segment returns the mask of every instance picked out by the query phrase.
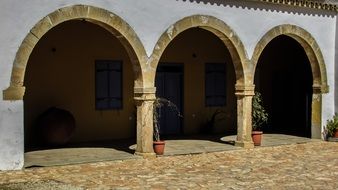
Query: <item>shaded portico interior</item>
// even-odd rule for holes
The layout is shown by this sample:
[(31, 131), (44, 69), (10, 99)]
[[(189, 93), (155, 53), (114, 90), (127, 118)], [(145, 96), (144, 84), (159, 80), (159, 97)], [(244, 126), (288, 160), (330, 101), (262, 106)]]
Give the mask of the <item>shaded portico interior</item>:
[(272, 40), (264, 49), (259, 59), (255, 74), (255, 80), (256, 90), (262, 94), (263, 104), (269, 115), (268, 124), (262, 129), (266, 132), (273, 133), (279, 133), (307, 137), (311, 137), (312, 90), (313, 80), (310, 63), (306, 54), (302, 46), (295, 40), (290, 37), (283, 35), (281, 35)]
[[(50, 107), (55, 107), (69, 111), (74, 117), (76, 124), (75, 132), (73, 133), (69, 143), (75, 143), (130, 138), (135, 138), (136, 134), (136, 111), (133, 99), (133, 89), (134, 81), (132, 65), (129, 56), (120, 41), (104, 28), (86, 21), (75, 20), (63, 23), (55, 27), (46, 34), (43, 37), (35, 47), (30, 57), (26, 71), (25, 82), (26, 92), (24, 98), (25, 142), (26, 150), (44, 148), (49, 148), (41, 142), (41, 137), (36, 126), (38, 117)], [(121, 76), (121, 78), (115, 77), (109, 93), (113, 94), (122, 93), (121, 107), (110, 109), (101, 109), (97, 108), (98, 97), (96, 80), (103, 80), (96, 77), (100, 74), (96, 68), (96, 62), (101, 60), (116, 61), (121, 64), (121, 70), (119, 74), (113, 70), (111, 75)]]
[[(167, 130), (167, 135), (171, 135), (214, 134), (236, 134), (237, 122), (235, 87), (236, 76), (231, 56), (227, 48), (217, 36), (210, 32), (201, 28), (191, 28), (181, 33), (172, 40), (163, 53), (158, 64), (155, 83), (158, 97), (163, 97), (174, 102), (182, 113), (183, 119), (176, 116), (168, 115), (168, 119), (165, 118), (167, 113), (164, 113), (160, 121), (163, 128), (173, 128), (171, 129), (162, 129), (164, 136)], [(224, 73), (216, 74), (208, 70), (209, 65), (223, 68)], [(219, 83), (221, 87), (215, 85), (215, 83)], [(173, 122), (176, 118), (180, 122)]]

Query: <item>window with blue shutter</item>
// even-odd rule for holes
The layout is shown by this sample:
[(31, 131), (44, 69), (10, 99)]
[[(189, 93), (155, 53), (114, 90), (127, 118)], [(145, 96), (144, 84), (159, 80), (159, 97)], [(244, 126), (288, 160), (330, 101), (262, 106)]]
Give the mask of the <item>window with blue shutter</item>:
[(118, 109), (122, 109), (122, 61), (102, 60), (95, 60), (96, 80), (96, 109), (99, 110)]
[(225, 106), (226, 102), (226, 64), (224, 63), (206, 63), (205, 66), (205, 102), (206, 106)]

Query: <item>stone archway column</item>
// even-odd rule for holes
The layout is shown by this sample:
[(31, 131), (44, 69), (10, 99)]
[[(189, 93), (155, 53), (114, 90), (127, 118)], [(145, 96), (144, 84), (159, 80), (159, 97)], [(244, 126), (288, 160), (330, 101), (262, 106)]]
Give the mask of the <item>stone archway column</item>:
[(254, 95), (254, 85), (246, 86), (244, 86), (236, 85), (237, 107), (237, 138), (235, 142), (235, 146), (239, 146), (245, 148), (253, 148), (254, 146), (251, 135), (252, 129), (252, 99)]
[(137, 144), (135, 154), (138, 155), (145, 157), (154, 157), (156, 156), (153, 150), (153, 104), (156, 98), (155, 94), (156, 88), (154, 87), (152, 88), (134, 88), (134, 99), (136, 104), (137, 110)]
[(311, 138), (316, 139), (321, 139), (322, 136), (321, 131), (321, 122), (322, 104), (322, 93), (321, 86), (315, 86), (314, 84), (313, 89), (312, 99), (311, 120)]

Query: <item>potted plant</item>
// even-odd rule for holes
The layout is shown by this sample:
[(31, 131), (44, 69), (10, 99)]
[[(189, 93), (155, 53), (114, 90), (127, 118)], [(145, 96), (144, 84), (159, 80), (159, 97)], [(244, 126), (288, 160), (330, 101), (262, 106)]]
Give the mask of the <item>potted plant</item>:
[(338, 115), (336, 112), (332, 119), (328, 119), (327, 122), (326, 126), (324, 128), (324, 136), (327, 140), (329, 136), (330, 137), (338, 138)]
[(159, 121), (160, 117), (159, 111), (161, 107), (165, 106), (169, 107), (172, 111), (176, 112), (178, 117), (182, 117), (182, 116), (177, 106), (172, 102), (164, 98), (156, 98), (154, 102), (153, 110), (154, 108), (153, 115), (153, 119), (154, 135), (154, 139), (153, 143), (154, 151), (157, 155), (163, 155), (165, 146), (165, 141), (161, 140), (160, 135), (160, 125)]
[(263, 125), (267, 123), (268, 119), (268, 114), (262, 105), (262, 97), (260, 93), (259, 92), (255, 92), (255, 95), (253, 96), (252, 105), (252, 138), (255, 146), (260, 146), (261, 144), (262, 136), (263, 132), (261, 130)]

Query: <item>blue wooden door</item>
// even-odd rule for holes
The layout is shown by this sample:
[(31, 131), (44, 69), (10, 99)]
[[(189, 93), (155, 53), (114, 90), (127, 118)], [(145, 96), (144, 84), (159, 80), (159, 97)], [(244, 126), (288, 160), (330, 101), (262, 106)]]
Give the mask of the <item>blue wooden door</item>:
[[(157, 97), (164, 98), (174, 103), (178, 108), (181, 113), (183, 104), (182, 99), (182, 84), (183, 70), (181, 65), (167, 64), (162, 64), (158, 67), (157, 71), (155, 84), (157, 89), (156, 92)], [(181, 132), (181, 123), (182, 118), (178, 116), (177, 112), (173, 110), (173, 107), (163, 106), (158, 110), (159, 114), (160, 133), (163, 135), (167, 135), (180, 134)]]

